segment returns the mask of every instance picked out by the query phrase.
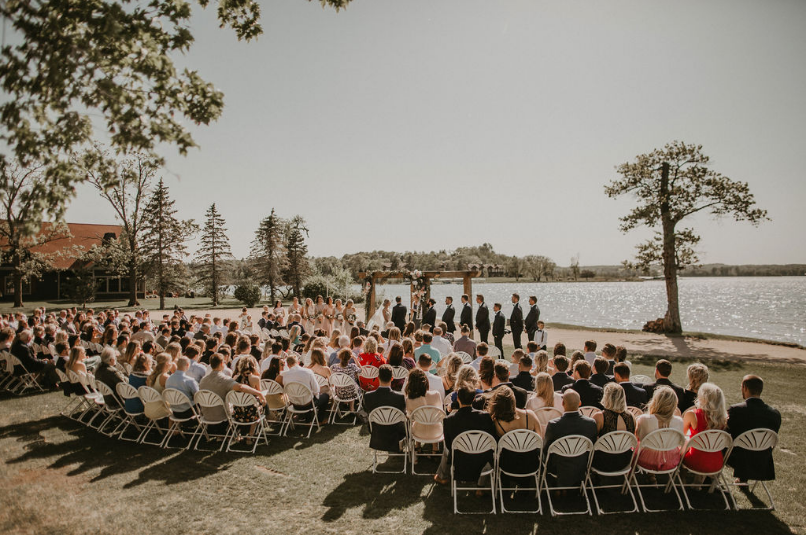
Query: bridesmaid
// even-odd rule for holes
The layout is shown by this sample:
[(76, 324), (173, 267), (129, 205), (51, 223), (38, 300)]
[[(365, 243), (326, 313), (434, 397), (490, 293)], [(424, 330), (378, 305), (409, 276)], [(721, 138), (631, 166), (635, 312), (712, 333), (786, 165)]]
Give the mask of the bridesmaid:
[(344, 331), (349, 332), (354, 327), (357, 320), (357, 316), (356, 311), (353, 300), (351, 299), (346, 302), (343, 314), (344, 314)]
[(324, 311), (326, 306), (322, 296), (319, 294), (316, 298), (315, 312), (314, 331), (320, 330), (324, 328)]
[(326, 305), (324, 311), (325, 317), (323, 329), (325, 330), (327, 336), (329, 337), (334, 327), (335, 309), (333, 302), (333, 298), (328, 295)]
[(289, 315), (301, 315), (302, 311), (302, 308), (299, 302), (299, 301), (298, 297), (294, 297), (292, 301), (292, 303), (289, 308)]
[(282, 304), (282, 300), (276, 300), (273, 312), (275, 316), (275, 320), (279, 323), (284, 326), (286, 325), (286, 311)]
[(334, 316), (334, 330), (340, 330), (343, 334), (344, 330), (344, 308), (341, 299), (335, 299)]
[(306, 298), (305, 305), (302, 309), (302, 319), (306, 333), (312, 333), (313, 329), (315, 312), (315, 308), (312, 298)]

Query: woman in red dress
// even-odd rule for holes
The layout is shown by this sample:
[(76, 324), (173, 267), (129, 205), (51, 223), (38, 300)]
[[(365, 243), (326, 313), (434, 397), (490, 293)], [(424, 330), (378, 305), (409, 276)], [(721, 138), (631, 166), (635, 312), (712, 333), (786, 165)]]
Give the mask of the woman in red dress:
[[(363, 347), (363, 351), (359, 356), (359, 361), (362, 366), (372, 366), (377, 368), (387, 363), (385, 358), (377, 351), (378, 347), (377, 342), (371, 335), (364, 343)], [(377, 389), (379, 384), (377, 377), (373, 379), (360, 378), (361, 387), (366, 391), (373, 391)]]
[[(721, 389), (713, 383), (704, 383), (699, 388), (697, 400), (693, 409), (688, 411), (684, 414), (684, 433), (691, 439), (700, 432), (708, 430), (725, 430), (727, 422), (727, 414), (725, 398)], [(702, 451), (692, 448), (685, 454), (684, 465), (698, 472), (710, 473), (718, 471), (723, 463), (723, 455), (721, 451), (711, 452)]]

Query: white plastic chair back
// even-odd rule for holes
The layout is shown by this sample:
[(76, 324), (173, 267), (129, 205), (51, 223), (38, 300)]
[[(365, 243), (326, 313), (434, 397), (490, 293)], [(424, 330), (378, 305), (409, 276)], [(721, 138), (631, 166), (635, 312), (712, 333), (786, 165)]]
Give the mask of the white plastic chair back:
[(695, 449), (702, 452), (715, 452), (732, 449), (733, 441), (729, 433), (721, 430), (705, 430), (698, 433), (692, 437), (687, 444), (687, 449)]
[(501, 364), (505, 366), (509, 369), (513, 363), (504, 359), (497, 359), (495, 362), (496, 365), (500, 363)]
[(650, 449), (658, 451), (670, 451), (678, 448), (682, 448), (686, 439), (682, 432), (674, 429), (665, 428), (653, 431), (646, 435), (640, 442), (641, 449)]
[(459, 434), (452, 442), (452, 450), (462, 452), (468, 454), (480, 454), (489, 451), (496, 452), (496, 443), (495, 438), (488, 433), (481, 431), (466, 431)]
[(469, 364), (473, 361), (472, 357), (468, 353), (461, 351), (455, 353), (460, 356), (463, 362), (463, 364)]
[[(360, 388), (351, 377), (343, 373), (333, 373), (330, 378), (331, 392), (334, 398), (340, 401), (349, 401), (359, 399), (359, 394)], [(348, 388), (352, 388), (354, 393), (352, 397), (346, 398), (338, 394), (337, 388), (347, 389)]]
[(543, 443), (542, 439), (539, 434), (533, 431), (525, 429), (519, 429), (510, 431), (503, 435), (498, 442), (498, 454), (505, 450), (517, 453), (538, 452), (542, 449)]
[(167, 388), (162, 392), (162, 397), (164, 401), (172, 411), (174, 407), (181, 405), (190, 405), (192, 408), (192, 401), (182, 392), (176, 389), (171, 388)]
[(150, 403), (161, 402), (162, 398), (159, 392), (153, 388), (144, 385), (138, 388), (137, 392), (144, 404), (145, 403)]
[(226, 403), (235, 407), (248, 407), (253, 406), (260, 407), (260, 403), (256, 397), (249, 393), (232, 390), (227, 393), (226, 399)]
[[(423, 426), (441, 426), (446, 415), (442, 408), (439, 408), (431, 406), (422, 406), (414, 410), (411, 414), (410, 419), (412, 423), (419, 425), (419, 429), (422, 433)], [(421, 441), (415, 432), (416, 428), (412, 427), (412, 437), (414, 440)]]
[(400, 423), (405, 423), (407, 420), (405, 413), (399, 409), (387, 406), (382, 406), (375, 409), (370, 413), (368, 419), (371, 432), (373, 424), (380, 425), (394, 425)]
[(543, 407), (536, 410), (535, 413), (537, 417), (538, 421), (543, 429), (545, 429), (546, 425), (553, 419), (562, 417), (563, 413), (558, 409), (554, 407)]
[(453, 401), (451, 398), (452, 394), (447, 394), (444, 399), (443, 404), (444, 407), (446, 412), (448, 412), (448, 410), (451, 406)]
[(642, 385), (649, 384), (653, 382), (651, 378), (646, 375), (642, 375), (638, 374), (640, 375), (635, 375), (631, 376), (631, 382), (635, 384)]
[(328, 379), (323, 376), (316, 374), (314, 374), (316, 380), (321, 390), (323, 388), (328, 388), (329, 390), (329, 383)]
[(367, 365), (361, 367), (360, 377), (371, 380), (377, 378), (380, 370), (376, 367)]
[[(199, 390), (194, 395), (194, 403), (201, 408), (212, 408), (219, 407), (223, 409), (226, 415), (228, 412), (226, 405), (219, 395), (214, 392), (207, 390)], [(218, 421), (209, 421), (206, 417), (205, 419), (203, 411), (201, 418), (208, 421), (206, 423), (219, 423), (227, 421), (226, 418)]]
[(598, 451), (610, 454), (618, 454), (633, 450), (637, 447), (638, 443), (636, 436), (628, 431), (619, 430), (613, 431), (602, 436), (598, 439), (594, 445), (594, 451)]
[(265, 396), (283, 394), (283, 388), (280, 384), (275, 381), (268, 379), (264, 379), (260, 381), (260, 386), (261, 390)]
[(733, 440), (733, 447), (743, 449), (749, 451), (763, 451), (777, 447), (779, 438), (778, 434), (770, 429), (760, 428), (746, 431)]
[(593, 451), (593, 444), (590, 439), (581, 435), (568, 435), (552, 443), (549, 447), (547, 453), (547, 457), (551, 455), (558, 455), (564, 457), (577, 457)]
[(501, 351), (495, 346), (490, 346), (488, 349), (488, 356), (495, 358), (501, 356)]
[(114, 398), (115, 397), (114, 393), (110, 387), (106, 384), (101, 381), (96, 381), (95, 384), (96, 389), (102, 396), (106, 397), (110, 397)]
[(57, 368), (54, 370), (59, 378), (59, 381), (63, 383), (69, 383), (70, 381), (67, 375), (61, 370)]
[(397, 366), (392, 368), (393, 374), (393, 379), (398, 380), (407, 378), (409, 374), (409, 370), (402, 366)]
[(579, 410), (580, 414), (587, 417), (592, 418), (595, 413), (599, 412), (600, 409), (597, 408), (592, 406), (584, 406), (579, 408)]
[(284, 391), (290, 403), (299, 406), (304, 406), (313, 403), (313, 395), (311, 390), (306, 386), (300, 383), (293, 382), (284, 386)]

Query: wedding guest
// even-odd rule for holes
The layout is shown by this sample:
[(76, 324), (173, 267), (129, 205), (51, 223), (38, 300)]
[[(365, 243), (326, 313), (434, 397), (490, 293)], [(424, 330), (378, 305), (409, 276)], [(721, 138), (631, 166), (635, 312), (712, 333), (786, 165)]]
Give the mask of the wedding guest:
[(463, 324), (460, 329), (461, 336), (454, 342), (453, 347), (454, 351), (467, 353), (471, 358), (475, 359), (477, 346), (476, 342), (470, 338), (471, 331), (469, 326)]
[(281, 357), (271, 359), (268, 365), (261, 375), (261, 380), (269, 380), (274, 381), (281, 385), (282, 385), (282, 378), (281, 374), (285, 367), (285, 359)]
[[(590, 378), (590, 382), (602, 388), (607, 384), (611, 382), (615, 382), (615, 378), (608, 374), (608, 361), (603, 357), (596, 357), (593, 363), (593, 368), (595, 372)], [(604, 355), (604, 348), (603, 353)]]
[(588, 363), (591, 367), (596, 356), (595, 350), (596, 352), (597, 344), (595, 340), (589, 340), (584, 343), (584, 358)]
[(672, 372), (672, 366), (671, 362), (665, 359), (661, 359), (656, 362), (654, 377), (655, 376), (656, 382), (644, 385), (644, 387), (650, 400), (654, 392), (654, 389), (660, 386), (667, 386), (674, 391), (678, 399), (678, 404), (684, 395), (684, 389), (681, 387), (673, 383), (669, 378)]
[[(202, 390), (208, 390), (217, 394), (225, 402), (227, 393), (232, 390), (249, 393), (257, 398), (261, 405), (265, 405), (266, 401), (262, 393), (258, 390), (253, 388), (247, 384), (239, 382), (224, 373), (225, 367), (224, 357), (220, 353), (215, 353), (210, 358), (211, 372), (203, 378), (198, 387)], [(227, 416), (223, 407), (202, 407), (202, 411), (206, 419), (211, 420), (226, 420)]]
[(529, 410), (536, 411), (541, 408), (548, 407), (553, 407), (562, 410), (562, 395), (558, 392), (554, 391), (552, 379), (548, 373), (540, 372), (535, 378), (535, 396), (529, 399), (526, 406)]
[(445, 372), (442, 379), (445, 395), (451, 394), (455, 389), (457, 382), (457, 375), (459, 370), (463, 364), (461, 357), (454, 353), (452, 353), (440, 362), (447, 362), (445, 368)]
[(339, 373), (347, 375), (354, 381), (356, 386), (342, 387), (336, 387), (336, 395), (342, 399), (355, 397), (358, 394), (357, 387), (361, 370), (357, 363), (357, 359), (349, 349), (342, 349), (338, 352), (339, 362), (331, 366), (331, 370), (334, 375)]
[(608, 365), (607, 370), (603, 373), (610, 376), (614, 375), (614, 368), (616, 364), (615, 358), (616, 352), (616, 348), (613, 344), (607, 343), (603, 347), (601, 353), (601, 358), (605, 359)]
[[(654, 430), (670, 428), (684, 433), (684, 423), (681, 417), (674, 415), (677, 407), (677, 399), (673, 390), (663, 385), (655, 390), (648, 406), (648, 413), (638, 417), (636, 424), (636, 436), (640, 442), (647, 435)], [(648, 469), (662, 471), (674, 469), (679, 463), (681, 455), (679, 449), (668, 451), (651, 450), (644, 448), (637, 460), (637, 464)]]
[(487, 410), (490, 414), (495, 426), (496, 434), (500, 437), (510, 431), (520, 429), (530, 430), (539, 433), (540, 429), (537, 417), (533, 411), (526, 409), (517, 408), (515, 396), (511, 388), (503, 387), (494, 391), (487, 405)]
[[(557, 440), (570, 435), (581, 435), (596, 443), (598, 431), (594, 420), (584, 416), (579, 412), (580, 402), (579, 394), (574, 390), (570, 389), (563, 392), (563, 404), (564, 412), (562, 417), (553, 419), (547, 424), (543, 443), (542, 456), (546, 457), (551, 445)], [(548, 463), (549, 474), (556, 477), (556, 485), (569, 487), (577, 485), (584, 479), (588, 463), (588, 455), (582, 455), (574, 457), (564, 457), (556, 455), (552, 455)]]
[[(600, 437), (615, 431), (625, 431), (635, 434), (636, 424), (634, 417), (627, 409), (627, 404), (624, 390), (614, 383), (608, 383), (604, 386), (602, 403), (603, 409), (593, 414)], [(631, 450), (620, 454), (611, 454), (597, 451), (594, 455), (593, 465), (602, 472), (615, 472), (625, 467), (634, 454)]]
[[(726, 430), (728, 415), (724, 395), (721, 389), (713, 383), (703, 383), (699, 388), (694, 410), (687, 412), (683, 415), (684, 427), (684, 434), (692, 438), (700, 432), (713, 429), (720, 430)], [(685, 467), (700, 472), (716, 472), (723, 466), (723, 455), (721, 451), (712, 452), (702, 451), (692, 447), (686, 454), (683, 461)]]
[[(432, 362), (438, 365), (442, 357), (439, 351), (431, 345), (433, 338), (431, 333), (424, 332), (422, 335), (423, 345), (415, 350), (415, 358), (419, 358), (421, 355), (426, 354), (430, 357)], [(438, 371), (435, 369), (430, 372), (435, 375)]]
[[(406, 413), (406, 400), (403, 394), (393, 390), (391, 386), (393, 373), (390, 365), (386, 364), (379, 367), (379, 387), (375, 391), (366, 393), (363, 402), (364, 409), (369, 415), (374, 410), (380, 407), (391, 407), (399, 409), (402, 413)], [(373, 426), (370, 441), (370, 448), (381, 451), (396, 452), (400, 451), (401, 442), (406, 438), (406, 425), (404, 421), (392, 426)]]
[(457, 398), (457, 393), (460, 388), (469, 388), (475, 391), (476, 394), (480, 394), (484, 391), (480, 388), (479, 389), (480, 383), (478, 373), (472, 366), (466, 365), (462, 365), (457, 373), (456, 386), (453, 393), (450, 395), (451, 403), (446, 412), (450, 412), (459, 408), (459, 404)]
[(549, 360), (548, 353), (544, 350), (538, 350), (532, 358), (533, 364), (532, 374), (535, 375), (539, 373), (548, 373), (549, 371), (548, 364), (549, 366)]
[[(413, 360), (409, 358), (404, 358), (404, 350), (402, 345), (396, 342), (391, 345), (389, 351), (389, 355), (387, 361), (388, 365), (394, 369), (401, 367), (409, 371), (415, 367), (415, 364)], [(393, 390), (397, 392), (401, 391), (405, 382), (405, 379), (395, 379), (391, 381), (390, 385)]]
[(166, 380), (165, 387), (177, 390), (183, 393), (188, 399), (188, 403), (180, 404), (172, 406), (173, 411), (178, 418), (188, 418), (192, 417), (193, 413), (191, 409), (195, 394), (199, 389), (198, 382), (187, 373), (190, 368), (191, 361), (188, 357), (184, 356), (178, 359), (176, 364), (178, 369)]
[(507, 365), (499, 362), (495, 362), (493, 368), (493, 376), (489, 391), (485, 391), (482, 395), (478, 396), (474, 402), (474, 408), (481, 410), (485, 408), (490, 398), (498, 389), (506, 387), (510, 388), (513, 392), (516, 400), (516, 406), (521, 409), (525, 408), (528, 397), (528, 392), (522, 388), (516, 386), (511, 383), (509, 379), (509, 370)]
[(321, 392), (319, 385), (312, 370), (299, 366), (296, 356), (291, 355), (286, 356), (286, 364), (287, 368), (282, 374), (284, 386), (286, 386), (291, 383), (299, 383), (309, 388), (313, 396), (313, 403), (316, 409), (319, 420), (327, 419), (326, 412), (329, 402), (329, 394)]
[(615, 355), (614, 359), (616, 363), (624, 362), (631, 367), (631, 362), (627, 358), (627, 349), (623, 346), (617, 346)]
[(433, 338), (432, 336), (431, 346), (441, 353), (439, 354), (443, 357), (447, 356), (452, 350), (451, 344), (443, 337), (443, 330), (439, 327), (434, 327), (433, 332)]
[[(327, 365), (325, 359), (325, 352), (321, 349), (317, 348), (312, 350), (311, 355), (311, 362), (308, 367), (317, 375), (328, 379), (330, 378), (332, 371)], [(329, 387), (325, 386), (321, 387), (323, 393), (330, 394)]]
[[(375, 339), (371, 337), (364, 342), (363, 351), (359, 356), (359, 362), (361, 366), (372, 366), (378, 368), (387, 362), (382, 355), (377, 352), (377, 343)], [(360, 376), (361, 385), (362, 389), (366, 391), (375, 390), (378, 386), (378, 378), (370, 379)]]
[(401, 343), (404, 352), (403, 357), (404, 364), (408, 367), (410, 365), (412, 369), (417, 366), (417, 362), (414, 355), (415, 349), (412, 340), (409, 338), (404, 338)]
[(646, 405), (648, 398), (646, 391), (641, 387), (630, 382), (630, 367), (623, 363), (619, 363), (614, 367), (615, 378), (616, 382), (624, 389), (628, 406), (642, 408)]
[[(405, 388), (407, 416), (411, 417), (412, 412), (416, 409), (423, 406), (430, 406), (442, 408), (443, 400), (445, 396), (440, 392), (431, 389), (429, 375), (421, 369), (415, 369), (410, 372)], [(416, 434), (423, 438), (438, 438), (442, 433), (442, 424), (434, 425), (429, 425), (422, 429), (420, 424), (412, 421), (411, 428), (412, 434)]]
[(510, 357), (511, 364), (509, 366), (510, 377), (513, 378), (519, 373), (519, 365), (521, 358), (526, 355), (522, 349), (515, 349)]
[(573, 376), (574, 382), (561, 388), (563, 393), (571, 389), (575, 390), (579, 395), (581, 406), (592, 406), (602, 408), (600, 403), (603, 393), (602, 388), (590, 383), (589, 378), (591, 374), (591, 367), (586, 360), (580, 360), (574, 366)]
[[(146, 354), (140, 354), (135, 359), (131, 372), (128, 377), (128, 383), (136, 389), (145, 385), (148, 377), (151, 371), (151, 358)], [(125, 410), (130, 413), (139, 413), (143, 412), (144, 408), (143, 404), (139, 397), (134, 397), (125, 400)]]
[(681, 413), (685, 412), (688, 408), (693, 407), (696, 401), (700, 386), (709, 381), (709, 369), (703, 364), (699, 363), (695, 363), (688, 366), (687, 371), (688, 385), (681, 399), (679, 400), (678, 407)]
[(517, 365), (518, 367), (518, 373), (514, 376), (511, 375), (512, 379), (511, 380), (514, 385), (530, 392), (534, 391), (534, 378), (531, 374), (532, 366), (532, 360), (528, 355), (524, 355), (520, 359)]

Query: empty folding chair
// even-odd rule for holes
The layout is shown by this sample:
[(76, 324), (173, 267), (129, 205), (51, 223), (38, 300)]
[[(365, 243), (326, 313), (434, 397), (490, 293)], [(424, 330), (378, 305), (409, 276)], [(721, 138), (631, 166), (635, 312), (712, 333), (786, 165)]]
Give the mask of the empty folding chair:
[[(536, 432), (526, 429), (519, 429), (508, 432), (499, 439), (496, 458), (496, 478), (501, 506), (501, 512), (524, 513), (542, 513), (542, 503), (540, 495), (540, 482), (541, 456), (543, 444), (541, 437)], [(505, 491), (535, 491), (537, 502), (537, 510), (506, 510), (504, 496)], [(524, 486), (505, 487), (503, 477), (534, 480), (534, 487)]]
[[(417, 457), (441, 457), (441, 453), (437, 453), (439, 445), (444, 443), (444, 435), (442, 427), (442, 423), (445, 417), (445, 412), (440, 408), (425, 405), (417, 408), (411, 413), (410, 418), (411, 423), (409, 436), (410, 444), (409, 450), (411, 455), (412, 471), (412, 475), (426, 475), (421, 473), (416, 473), (416, 461)], [(416, 448), (416, 443), (423, 444), (432, 444), (435, 449), (432, 454), (417, 453)]]
[[(259, 401), (253, 394), (232, 390), (227, 393), (226, 402), (231, 408), (228, 414), (232, 431), (227, 446), (226, 452), (249, 452), (254, 453), (261, 440), (268, 446), (268, 440), (265, 432), (263, 411)], [(252, 445), (251, 450), (241, 450), (233, 447), (233, 442), (244, 439), (248, 443), (251, 439)], [(242, 420), (237, 417), (239, 410), (243, 412), (251, 412), (255, 418), (248, 421)], [(240, 430), (245, 427), (246, 435)]]
[(593, 418), (594, 414), (600, 411), (601, 410), (596, 407), (590, 406), (582, 406), (584, 407), (579, 407), (579, 411), (581, 415), (591, 418)]
[[(549, 486), (549, 476), (556, 476), (561, 474), (552, 474), (549, 470), (552, 456), (567, 458), (574, 458), (585, 456), (585, 466), (590, 467), (589, 457), (594, 449), (591, 440), (581, 435), (570, 435), (558, 439), (549, 446), (546, 452), (542, 469), (542, 487), (546, 491), (550, 510), (552, 516), (579, 514), (585, 514), (592, 515), (591, 505), (586, 492), (586, 483), (588, 476), (588, 471), (581, 477), (581, 481), (578, 485), (568, 486)], [(551, 494), (552, 490), (578, 490), (585, 500), (586, 506), (585, 510), (579, 511), (564, 512), (556, 511), (554, 507)]]
[[(758, 428), (746, 431), (733, 440), (733, 448), (734, 458), (739, 451), (750, 452), (760, 452), (769, 451), (771, 456), (778, 443), (779, 437), (777, 433), (769, 429)], [(775, 505), (771, 494), (764, 480), (757, 480), (749, 479), (744, 482), (733, 481), (731, 477), (729, 481), (732, 487), (741, 488), (745, 488), (748, 492), (753, 493), (757, 484), (760, 483), (765, 491), (770, 505), (766, 507), (752, 507), (744, 509), (769, 510), (775, 510)], [(735, 509), (740, 509), (732, 493), (731, 498)]]
[[(454, 503), (454, 514), (477, 514), (472, 512), (460, 511), (458, 507), (458, 492), (468, 490), (474, 491), (483, 490), (490, 490), (492, 505), (492, 510), (480, 512), (483, 514), (496, 513), (495, 479), (495, 464), (496, 442), (494, 437), (486, 432), (478, 431), (467, 431), (459, 434), (453, 441), (451, 448), (451, 492)], [(489, 456), (490, 466), (482, 466), (480, 471), (472, 470), (466, 471), (458, 464), (467, 465), (476, 457), (473, 468)], [(489, 486), (481, 486), (477, 484), (471, 487), (462, 487), (458, 484), (471, 480), (477, 480), (483, 477), (489, 477)], [(480, 461), (477, 457), (483, 457)]]
[[(261, 390), (266, 400), (266, 411), (264, 415), (264, 421), (267, 435), (281, 435), (283, 430), (283, 426), (285, 419), (285, 413), (287, 406), (287, 401), (284, 394), (282, 385), (272, 380), (265, 379), (260, 381)], [(270, 427), (274, 424), (278, 427), (276, 433), (269, 432)]]
[(289, 428), (295, 428), (294, 417), (307, 414), (311, 416), (311, 422), (297, 422), (304, 426), (309, 426), (309, 430), (306, 438), (310, 438), (314, 426), (319, 429), (318, 415), (312, 392), (308, 387), (300, 383), (292, 382), (284, 386), (284, 392), (288, 400), (288, 406), (286, 410), (286, 419), (285, 428), (283, 434), (287, 436)]
[[(408, 444), (409, 438), (408, 422), (405, 413), (399, 409), (387, 406), (383, 406), (375, 409), (368, 416), (370, 434), (377, 432), (383, 432), (385, 427), (397, 426), (402, 423), (406, 430), (405, 440)], [(397, 453), (372, 449), (373, 453), (372, 473), (406, 473), (407, 469), (408, 452)], [(399, 457), (403, 457), (403, 471), (392, 471), (378, 470), (378, 454), (380, 453), (387, 458)], [(380, 425), (381, 429), (377, 429)]]
[[(139, 397), (137, 390), (130, 384), (121, 382), (116, 385), (116, 391), (119, 397), (123, 402), (123, 409), (125, 416), (119, 425), (114, 429), (113, 434), (119, 433), (119, 439), (126, 441), (130, 441), (137, 442), (143, 430), (143, 426), (136, 420), (144, 414), (142, 409), (132, 411), (131, 407), (126, 405), (127, 401), (131, 400), (142, 406), (142, 402)], [(129, 426), (134, 426), (138, 433), (136, 438), (127, 438), (125, 434)]]
[[(633, 455), (638, 443), (635, 435), (627, 431), (613, 431), (600, 437), (594, 445), (593, 453), (590, 457), (590, 468), (588, 474), (588, 487), (591, 491), (598, 514), (622, 513), (620, 512), (633, 513), (639, 511), (638, 503), (630, 484), (630, 478), (632, 467)], [(606, 511), (601, 507), (595, 489), (612, 489), (618, 487), (623, 495), (629, 493), (633, 503), (633, 509), (628, 511)], [(592, 475), (597, 475), (601, 478), (620, 478), (624, 480), (617, 484), (606, 484), (594, 485)], [(601, 455), (607, 455), (614, 461), (605, 469), (596, 466), (597, 453)], [(619, 467), (618, 462), (623, 456), (623, 461)]]
[[(679, 506), (677, 510), (684, 510), (684, 505), (676, 486), (675, 481), (680, 466), (681, 452), (685, 442), (685, 436), (678, 430), (667, 428), (653, 431), (645, 436), (639, 443), (638, 451), (635, 457), (631, 479), (633, 488), (637, 490), (643, 512), (652, 512), (667, 511), (675, 509), (648, 509), (641, 488), (653, 488), (658, 489), (663, 488), (666, 495), (673, 489), (677, 498)], [(650, 450), (670, 459), (677, 459), (677, 463), (673, 468), (663, 469), (653, 469), (640, 465), (642, 451)], [(668, 481), (665, 485), (659, 482), (639, 484), (637, 477), (643, 474), (654, 476), (664, 475), (668, 477)]]
[[(229, 424), (228, 410), (224, 402), (219, 395), (214, 392), (207, 390), (200, 390), (194, 394), (194, 403), (199, 409), (198, 417), (199, 423), (199, 427), (197, 431), (198, 436), (194, 449), (205, 451), (215, 451), (198, 447), (203, 437), (208, 443), (214, 439), (221, 440), (221, 444), (217, 451), (222, 451), (226, 441), (229, 437), (232, 430)], [(224, 434), (210, 432), (210, 426), (221, 426), (226, 428)]]
[[(336, 424), (341, 419), (348, 415), (353, 414), (353, 421), (348, 425), (354, 425), (357, 420), (357, 414), (361, 410), (362, 402), (360, 393), (361, 389), (350, 376), (342, 373), (336, 373), (331, 375), (330, 380), (330, 388), (332, 403), (329, 418), (330, 423)], [(344, 405), (353, 407), (345, 409)]]
[[(723, 470), (733, 447), (733, 440), (729, 433), (719, 430), (707, 430), (696, 433), (688, 442), (684, 450), (681, 470), (705, 478), (712, 478), (709, 487), (709, 494), (716, 490), (721, 493), (725, 503), (725, 509), (730, 511), (732, 496), (723, 476)], [(705, 453), (725, 452), (718, 470), (706, 472), (695, 470), (685, 464), (685, 456), (688, 451), (693, 449)], [(694, 510), (687, 489), (694, 487), (701, 487), (703, 484), (691, 483), (684, 483), (678, 471), (678, 481), (688, 508)]]
[[(165, 437), (162, 428), (158, 422), (168, 416), (166, 415), (162, 417), (156, 418), (151, 417), (148, 413), (144, 412), (145, 416), (149, 420), (138, 441), (138, 443), (161, 446)], [(150, 404), (154, 406), (160, 405), (164, 407), (164, 403), (160, 394), (156, 389), (144, 385), (138, 388), (138, 395), (146, 408)], [(159, 441), (153, 442), (148, 440), (149, 433), (155, 429), (159, 436)], [(168, 431), (166, 426), (165, 431)], [(165, 408), (167, 413), (167, 406)]]
[(182, 392), (176, 389), (171, 388), (167, 388), (162, 392), (162, 397), (167, 406), (170, 411), (169, 420), (170, 424), (168, 430), (161, 446), (164, 448), (168, 448), (172, 437), (176, 434), (185, 435), (185, 431), (182, 425), (195, 424), (195, 428), (191, 434), (185, 449), (190, 449), (198, 429), (198, 416), (191, 400)]

